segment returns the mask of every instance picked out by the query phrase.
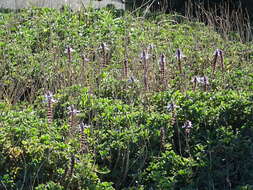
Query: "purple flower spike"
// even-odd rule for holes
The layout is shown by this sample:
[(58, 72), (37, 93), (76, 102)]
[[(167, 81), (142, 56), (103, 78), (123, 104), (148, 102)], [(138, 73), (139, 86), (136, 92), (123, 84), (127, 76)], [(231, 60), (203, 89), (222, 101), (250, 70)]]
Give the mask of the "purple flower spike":
[(216, 49), (214, 53), (215, 56), (220, 57), (223, 55), (223, 51), (219, 49)]
[(188, 120), (187, 120), (182, 127), (182, 128), (187, 129), (191, 129), (192, 127), (192, 122)]
[(90, 125), (84, 124), (82, 121), (80, 124), (80, 131), (83, 135), (84, 129), (86, 129), (90, 128)]
[(102, 43), (100, 46), (100, 50), (101, 49), (104, 51), (109, 50), (109, 48), (107, 44), (106, 43)]
[(44, 96), (45, 98), (44, 102), (46, 103), (50, 102), (53, 103), (57, 102), (53, 97), (53, 96), (52, 92), (48, 91)]
[(85, 127), (84, 123), (82, 122), (81, 121), (80, 126), (81, 132), (83, 132)]
[(137, 80), (132, 76), (130, 76), (128, 80), (128, 83), (135, 83)]
[(173, 111), (177, 108), (178, 108), (180, 107), (173, 103), (168, 103), (166, 107), (165, 105), (165, 107), (169, 113), (170, 112)]
[(155, 48), (155, 45), (151, 44), (148, 46), (148, 50), (151, 51)]
[(179, 49), (176, 50), (176, 55), (175, 55), (177, 59), (178, 60), (182, 60), (180, 59), (187, 57), (182, 53), (183, 52)]
[(166, 59), (164, 54), (162, 54), (161, 57), (160, 63), (165, 63)]
[(190, 81), (193, 82), (194, 82), (202, 84), (209, 84), (208, 77), (204, 76), (205, 77), (200, 77), (197, 76), (193, 77), (194, 78)]
[(64, 53), (67, 53), (65, 54), (75, 52), (75, 50), (68, 46), (65, 50)]
[(85, 57), (84, 60), (84, 61), (89, 62), (91, 60)]
[(140, 56), (141, 60), (142, 59), (148, 60), (150, 57), (150, 56), (147, 52), (143, 51)]
[(68, 107), (68, 111), (69, 109), (68, 114), (72, 115), (76, 115), (76, 114), (80, 113), (80, 111), (76, 109), (75, 109), (73, 105), (72, 105)]

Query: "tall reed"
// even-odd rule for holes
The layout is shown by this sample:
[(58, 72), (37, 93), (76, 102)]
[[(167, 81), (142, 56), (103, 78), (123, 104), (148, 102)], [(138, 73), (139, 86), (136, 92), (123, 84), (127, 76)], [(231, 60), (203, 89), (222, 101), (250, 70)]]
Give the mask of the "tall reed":
[(224, 1), (213, 6), (210, 6), (209, 1), (206, 7), (203, 3), (198, 3), (198, 1), (188, 0), (185, 7), (185, 16), (189, 19), (195, 21), (203, 22), (207, 25), (213, 28), (217, 31), (227, 40), (238, 40), (238, 36), (232, 34), (239, 34), (239, 40), (242, 42), (248, 42), (253, 39), (251, 23), (249, 14), (248, 14), (247, 10), (240, 7), (236, 8), (232, 8), (234, 1)]

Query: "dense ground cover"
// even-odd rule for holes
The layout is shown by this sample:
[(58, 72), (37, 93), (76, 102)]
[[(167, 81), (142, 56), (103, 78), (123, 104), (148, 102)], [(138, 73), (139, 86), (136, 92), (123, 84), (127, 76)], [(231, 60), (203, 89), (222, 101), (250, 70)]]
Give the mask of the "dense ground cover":
[[(76, 12), (66, 9), (60, 11), (34, 8), (16, 13), (0, 14), (0, 110), (0, 189), (253, 189), (253, 177), (252, 120), (253, 115), (252, 72), (252, 45), (233, 41), (225, 41), (216, 32), (200, 23), (193, 23), (178, 15), (160, 15), (144, 18), (129, 14), (119, 17), (111, 10), (84, 10)], [(52, 96), (48, 91), (54, 92)]]

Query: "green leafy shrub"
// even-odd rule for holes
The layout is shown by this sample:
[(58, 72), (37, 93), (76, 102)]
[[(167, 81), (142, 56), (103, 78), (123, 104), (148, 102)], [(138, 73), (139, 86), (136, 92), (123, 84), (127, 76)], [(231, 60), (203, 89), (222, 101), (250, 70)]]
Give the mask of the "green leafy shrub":
[[(253, 137), (252, 124), (252, 69), (249, 49), (253, 45), (223, 40), (219, 35), (200, 23), (193, 23), (176, 15), (158, 15), (154, 18), (137, 18), (127, 14), (118, 18), (109, 10), (83, 10), (74, 13), (68, 9), (58, 10), (33, 8), (16, 13), (1, 14), (0, 29), (0, 48), (0, 116), (0, 189), (141, 189), (250, 189), (253, 183), (252, 144)], [(50, 110), (44, 102), (43, 94), (48, 90), (53, 91), (56, 101)], [(217, 63), (215, 73), (213, 67), (213, 51), (218, 48), (223, 49), (224, 58)], [(166, 58), (163, 82), (160, 64), (162, 53)], [(192, 78), (197, 76), (202, 77), (195, 86)], [(186, 57), (174, 56), (176, 50), (183, 53)], [(209, 82), (203, 85), (202, 76), (208, 76)], [(143, 55), (143, 51), (148, 53), (148, 60)], [(75, 114), (70, 113), (70, 106), (75, 110)], [(48, 122), (49, 111), (52, 121)], [(225, 65), (223, 69), (221, 62)]]

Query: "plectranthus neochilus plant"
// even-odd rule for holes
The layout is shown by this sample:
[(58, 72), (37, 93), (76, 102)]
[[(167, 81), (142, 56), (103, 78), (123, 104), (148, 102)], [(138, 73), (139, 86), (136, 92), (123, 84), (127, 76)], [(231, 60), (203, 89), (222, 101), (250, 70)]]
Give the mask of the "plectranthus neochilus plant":
[(189, 135), (191, 131), (192, 127), (192, 122), (188, 120), (187, 120), (182, 127), (184, 130), (185, 128), (185, 134)]
[(189, 136), (191, 131), (193, 127), (192, 126), (192, 122), (189, 120), (187, 120), (182, 127), (183, 130), (184, 128), (185, 135), (186, 145), (186, 149), (187, 147), (186, 151), (189, 155), (191, 157), (189, 142)]
[(222, 50), (219, 50), (220, 61), (221, 67), (223, 72), (225, 72), (224, 58), (224, 55)]
[(85, 67), (87, 62), (89, 62), (91, 60), (84, 55), (80, 56), (82, 57), (82, 66)]
[(84, 131), (85, 128), (89, 128), (91, 126), (85, 125), (84, 124), (82, 121), (80, 124), (80, 151), (83, 153), (88, 153), (89, 149), (88, 150), (88, 145), (87, 145), (85, 136)]
[(165, 107), (167, 111), (172, 113), (172, 118), (171, 123), (172, 127), (175, 123), (176, 121), (176, 109), (180, 107), (179, 106), (172, 102), (170, 103), (168, 103)]
[(168, 103), (165, 107), (168, 112), (171, 112), (172, 116), (171, 122), (171, 126), (175, 126), (176, 127), (175, 129), (177, 134), (178, 144), (180, 155), (182, 155), (181, 141), (180, 138), (181, 138), (179, 126), (174, 124), (176, 124), (176, 116), (177, 118), (176, 112), (177, 108), (178, 108), (180, 107), (173, 102), (170, 103)]
[(207, 76), (205, 76), (203, 77), (204, 83), (204, 90), (207, 91), (208, 89), (209, 81)]
[(126, 78), (127, 80), (128, 76), (128, 72), (129, 68), (128, 65), (128, 61), (126, 58), (124, 61), (123, 74), (124, 78)]
[(148, 91), (148, 69), (147, 60), (149, 59), (149, 55), (144, 49), (141, 55), (142, 62), (144, 71), (143, 76), (144, 85), (145, 91)]
[(65, 51), (66, 55), (67, 53), (68, 58), (68, 62), (71, 63), (72, 61), (72, 52), (76, 51), (73, 49), (69, 46), (68, 46)]
[(101, 67), (104, 68), (107, 64), (108, 66), (107, 56), (107, 52), (109, 49), (106, 43), (102, 42), (104, 43), (101, 43), (100, 49), (102, 53), (102, 58), (103, 58)]
[(194, 76), (191, 82), (193, 83), (193, 89), (195, 92), (197, 85), (197, 84), (201, 84), (204, 85), (204, 91), (207, 91), (209, 83), (208, 77), (206, 76), (201, 77), (195, 76)]
[(150, 44), (147, 48), (147, 52), (149, 53), (152, 58), (153, 62), (157, 61), (156, 60), (155, 46), (152, 44)]
[(161, 151), (164, 151), (166, 140), (166, 134), (165, 127), (161, 127), (160, 130), (160, 147)]
[(198, 83), (197, 79), (196, 75), (195, 78), (194, 76), (191, 82), (193, 83), (193, 91), (195, 91), (197, 86), (197, 81)]
[(182, 64), (182, 59), (186, 57), (179, 48), (178, 50), (177, 48), (176, 52), (176, 56), (175, 54), (178, 64), (178, 68), (181, 75), (183, 73)]
[(71, 178), (73, 174), (75, 165), (75, 155), (73, 154), (71, 155), (70, 164), (70, 168), (68, 172), (68, 177)]
[(57, 102), (56, 101), (53, 97), (53, 96), (52, 92), (48, 91), (47, 92), (45, 95), (45, 99), (44, 102), (47, 103), (47, 112), (48, 124), (51, 124), (53, 120), (53, 103)]
[(160, 66), (160, 85), (162, 86), (162, 90), (164, 90), (166, 88), (165, 73), (165, 55), (163, 54), (162, 53), (159, 64)]
[(212, 73), (214, 74), (216, 70), (216, 67), (219, 55), (219, 49), (216, 49), (214, 53), (214, 55), (212, 63)]
[(72, 105), (68, 107), (69, 122), (69, 124), (72, 130), (73, 130), (76, 125), (77, 127), (77, 119), (76, 117), (79, 112), (80, 114), (80, 111), (74, 108), (74, 105)]
[(224, 61), (223, 52), (222, 50), (218, 49), (216, 49), (214, 53), (214, 57), (212, 63), (212, 73), (213, 75), (216, 71), (217, 64), (220, 62), (220, 65), (223, 72), (225, 71)]

